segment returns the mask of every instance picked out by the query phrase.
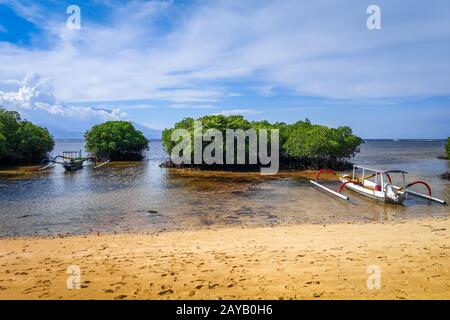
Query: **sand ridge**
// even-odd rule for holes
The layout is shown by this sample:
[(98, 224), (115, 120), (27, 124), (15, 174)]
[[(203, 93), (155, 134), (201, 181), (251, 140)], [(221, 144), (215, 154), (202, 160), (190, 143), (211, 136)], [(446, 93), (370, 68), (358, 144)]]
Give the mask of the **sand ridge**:
[[(155, 234), (132, 234), (73, 236), (58, 238), (6, 238), (0, 240), (0, 299), (288, 299), (450, 299), (450, 220), (445, 217), (381, 223), (316, 225), (311, 224), (284, 226), (245, 228), (236, 227), (205, 230), (168, 232)], [(76, 264), (81, 270), (81, 289), (67, 289), (67, 267)], [(377, 265), (381, 271), (381, 289), (367, 289), (367, 268), (371, 265)]]

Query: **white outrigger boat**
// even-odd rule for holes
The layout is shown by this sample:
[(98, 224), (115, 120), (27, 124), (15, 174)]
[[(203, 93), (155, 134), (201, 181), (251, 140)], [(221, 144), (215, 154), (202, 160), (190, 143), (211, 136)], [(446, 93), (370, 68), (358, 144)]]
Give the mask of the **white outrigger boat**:
[[(431, 188), (425, 181), (416, 181), (406, 184), (406, 171), (398, 170), (390, 170), (384, 171), (356, 165), (354, 165), (352, 175), (346, 174), (341, 175), (329, 169), (322, 169), (317, 173), (315, 181), (309, 180), (312, 184), (344, 200), (349, 200), (349, 197), (341, 193), (346, 188), (363, 195), (379, 200), (396, 204), (400, 204), (407, 199), (409, 194), (446, 205), (446, 201), (432, 197)], [(319, 176), (323, 173), (331, 173), (337, 175), (342, 183), (338, 191), (332, 190), (318, 183)], [(423, 184), (427, 189), (428, 195), (419, 193), (408, 189), (417, 184)], [(391, 176), (397, 174), (401, 175), (401, 186), (394, 185)], [(357, 172), (361, 172), (361, 176), (357, 176)]]

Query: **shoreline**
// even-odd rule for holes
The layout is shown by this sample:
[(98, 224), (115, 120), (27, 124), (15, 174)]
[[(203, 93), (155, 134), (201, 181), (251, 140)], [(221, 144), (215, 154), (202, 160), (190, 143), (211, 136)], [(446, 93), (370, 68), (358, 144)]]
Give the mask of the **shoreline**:
[[(450, 237), (450, 220), (447, 216), (406, 220), (364, 223), (312, 224), (213, 228), (183, 231), (166, 231), (152, 234), (138, 233), (108, 234), (55, 237), (0, 238), (0, 299), (262, 299), (450, 299)], [(67, 269), (68, 265), (78, 265), (81, 270), (81, 289), (66, 289)], [(367, 267), (376, 264), (381, 270), (381, 290), (368, 290), (367, 285)]]
[(322, 226), (345, 225), (366, 225), (379, 224), (384, 225), (395, 224), (399, 224), (430, 219), (450, 219), (450, 215), (434, 215), (426, 217), (422, 216), (408, 217), (409, 218), (399, 217), (392, 217), (388, 220), (367, 220), (363, 219), (359, 220), (320, 221), (314, 222), (298, 222), (296, 221), (261, 224), (257, 223), (253, 224), (221, 224), (203, 225), (195, 226), (155, 228), (145, 227), (141, 229), (133, 229), (117, 231), (113, 230), (104, 231), (94, 230), (78, 233), (65, 233), (59, 232), (47, 234), (34, 234), (12, 235), (0, 235), (0, 242), (4, 240), (49, 240), (69, 238), (103, 237), (112, 236), (150, 236), (148, 237), (158, 236), (170, 233), (178, 233), (213, 232), (218, 232), (230, 230), (249, 230), (265, 228), (279, 228), (301, 226)]

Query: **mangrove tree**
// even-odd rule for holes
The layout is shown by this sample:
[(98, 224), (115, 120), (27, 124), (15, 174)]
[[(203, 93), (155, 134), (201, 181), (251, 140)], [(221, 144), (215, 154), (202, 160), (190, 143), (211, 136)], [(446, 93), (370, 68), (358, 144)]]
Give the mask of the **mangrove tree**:
[[(273, 129), (278, 129), (280, 169), (316, 169), (321, 168), (344, 169), (349, 167), (351, 158), (357, 153), (363, 140), (355, 135), (349, 127), (343, 126), (336, 128), (330, 128), (325, 126), (312, 124), (308, 119), (291, 124), (279, 122), (273, 123), (266, 121), (249, 121), (242, 116), (236, 115), (231, 116), (217, 115), (209, 115), (196, 119), (186, 118), (178, 122), (171, 128), (165, 129), (162, 134), (163, 147), (170, 156), (175, 146), (181, 142), (183, 137), (179, 136), (174, 139), (173, 134), (175, 129), (184, 129), (191, 137), (190, 158), (194, 158), (195, 123), (201, 122), (202, 135), (210, 129), (217, 129), (225, 138), (227, 129), (236, 130), (241, 129), (245, 131), (251, 129), (258, 133), (262, 129), (266, 129), (269, 143), (272, 135), (270, 134)], [(242, 166), (230, 165), (225, 161), (226, 155), (224, 152), (221, 164), (207, 165), (184, 164), (180, 167), (197, 167), (209, 169), (219, 169), (246, 170), (256, 167), (247, 165)], [(179, 167), (179, 165), (174, 165), (173, 160), (169, 159), (161, 166), (170, 167)], [(245, 142), (245, 151), (249, 150), (250, 139), (248, 136)], [(224, 144), (223, 149), (225, 150), (226, 139), (221, 138), (219, 142)], [(202, 141), (203, 148), (207, 147), (210, 142)], [(259, 134), (256, 139), (260, 139)]]
[(124, 121), (107, 121), (107, 122), (94, 126), (84, 134), (86, 149), (90, 154), (99, 158), (108, 159), (112, 161), (125, 161), (140, 160), (143, 158), (145, 150), (148, 150), (148, 141), (142, 132), (134, 128), (131, 122)]
[(15, 111), (8, 111), (0, 106), (0, 164), (4, 165), (25, 164), (32, 164), (39, 163), (46, 154), (53, 150), (54, 145), (54, 141), (48, 130), (25, 120), (22, 120), (19, 113)]

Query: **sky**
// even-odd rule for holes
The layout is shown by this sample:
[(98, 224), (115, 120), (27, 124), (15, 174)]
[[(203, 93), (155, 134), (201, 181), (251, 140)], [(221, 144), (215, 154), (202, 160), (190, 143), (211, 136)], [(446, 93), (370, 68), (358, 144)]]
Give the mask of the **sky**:
[[(10, 110), (19, 111), (24, 118), (45, 126), (72, 131), (84, 131), (94, 124), (109, 120), (129, 120), (151, 128), (163, 129), (186, 117), (198, 117), (209, 114), (240, 114), (251, 120), (282, 121), (288, 123), (309, 118), (312, 122), (335, 127), (348, 124), (362, 138), (447, 138), (450, 134), (450, 2), (446, 0), (408, 0), (386, 1), (377, 0), (317, 1), (290, 0), (276, 1), (244, 0), (123, 1), (105, 0), (83, 1), (18, 1), (0, 0), (0, 105)], [(370, 30), (367, 26), (367, 8), (374, 4), (380, 8), (381, 29)], [(80, 7), (80, 29), (67, 28), (67, 21), (73, 12), (65, 12), (71, 4)]]

